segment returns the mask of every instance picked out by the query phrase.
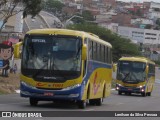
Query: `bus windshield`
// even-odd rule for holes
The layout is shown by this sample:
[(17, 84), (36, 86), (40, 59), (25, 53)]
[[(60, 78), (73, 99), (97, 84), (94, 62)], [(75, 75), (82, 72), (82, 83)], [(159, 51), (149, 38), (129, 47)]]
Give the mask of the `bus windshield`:
[(146, 69), (146, 63), (140, 62), (124, 61), (120, 61), (118, 64), (117, 78), (118, 80), (122, 80), (124, 82), (143, 82), (145, 80), (146, 76), (145, 67)]
[(57, 76), (66, 76), (72, 77), (78, 75), (80, 75), (81, 67), (81, 42), (80, 38), (71, 36), (43, 36), (35, 35), (29, 36), (30, 35), (26, 36), (25, 41), (23, 46), (22, 65), (22, 74), (28, 75), (32, 75), (41, 76), (47, 78), (54, 78)]

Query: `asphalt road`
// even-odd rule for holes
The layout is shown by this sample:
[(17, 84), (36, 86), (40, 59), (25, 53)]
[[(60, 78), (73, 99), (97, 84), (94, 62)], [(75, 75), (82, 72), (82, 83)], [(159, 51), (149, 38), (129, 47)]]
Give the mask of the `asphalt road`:
[[(151, 96), (143, 97), (139, 94), (132, 94), (131, 96), (127, 95), (119, 95), (118, 96), (117, 91), (112, 90), (111, 96), (105, 99), (102, 106), (90, 106), (88, 105), (86, 109), (82, 110), (83, 111), (160, 111), (160, 84), (156, 82), (155, 87)], [(22, 111), (64, 111), (64, 110), (71, 111), (81, 111), (81, 109), (78, 109), (77, 105), (72, 103), (66, 103), (54, 104), (53, 102), (47, 101), (40, 101), (38, 105), (39, 106), (34, 107), (30, 106), (27, 98), (22, 98), (18, 95), (20, 94), (11, 94), (9, 95), (0, 95), (0, 111), (15, 111), (13, 110)]]
[[(72, 111), (94, 111), (114, 111), (112, 112), (119, 111), (130, 111), (128, 112), (137, 111), (150, 111), (154, 112), (155, 111), (159, 111), (160, 113), (160, 88), (159, 77), (160, 71), (158, 68), (156, 71), (156, 81), (154, 89), (151, 96), (143, 97), (142, 96), (137, 94), (127, 95), (118, 95), (117, 92), (118, 91), (112, 90), (111, 94), (112, 95), (105, 99), (102, 106), (93, 106), (87, 105), (87, 108), (85, 109), (78, 109), (77, 105), (72, 103), (65, 103), (55, 104), (52, 102), (44, 101), (40, 101), (38, 105), (39, 106), (34, 107), (30, 106), (29, 103), (28, 99), (19, 97), (19, 94), (1, 95), (0, 96), (0, 111), (38, 111), (46, 111), (53, 112), (57, 111), (61, 112), (66, 111), (71, 111), (70, 113), (72, 117)], [(139, 120), (137, 119), (144, 120), (151, 120), (151, 118), (149, 117), (127, 118), (129, 117), (107, 117), (107, 120), (109, 119), (116, 120), (128, 120), (132, 119)], [(102, 120), (106, 120), (106, 118), (104, 117), (95, 117), (93, 118), (89, 117), (85, 118), (77, 117), (76, 120), (80, 119), (83, 120), (87, 119), (97, 120), (95, 119)], [(53, 120), (53, 118), (37, 118), (33, 118), (33, 120), (48, 120), (52, 119)], [(62, 115), (62, 118), (55, 118), (54, 119), (58, 120), (60, 119), (71, 120), (71, 118), (69, 117), (63, 117)], [(159, 118), (157, 117), (152, 117), (152, 120), (159, 120)], [(15, 120), (19, 120), (17, 117)], [(23, 120), (25, 120), (24, 117)], [(73, 120), (75, 119), (73, 118), (72, 118)]]

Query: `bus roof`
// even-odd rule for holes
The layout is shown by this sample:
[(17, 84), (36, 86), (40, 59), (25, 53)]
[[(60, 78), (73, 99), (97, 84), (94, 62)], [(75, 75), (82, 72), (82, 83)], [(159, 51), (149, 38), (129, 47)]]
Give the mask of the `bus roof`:
[(26, 34), (42, 34), (57, 35), (67, 35), (78, 36), (83, 38), (87, 37), (85, 38), (89, 38), (93, 40), (94, 41), (98, 42), (107, 46), (111, 48), (112, 46), (111, 44), (101, 39), (96, 35), (91, 33), (83, 32), (85, 31), (80, 31), (65, 29), (57, 29), (51, 28), (53, 29), (49, 28), (51, 29), (36, 29), (28, 31)]
[(132, 61), (143, 62), (147, 63), (156, 64), (154, 62), (147, 58), (143, 57), (123, 57), (118, 60), (120, 61)]

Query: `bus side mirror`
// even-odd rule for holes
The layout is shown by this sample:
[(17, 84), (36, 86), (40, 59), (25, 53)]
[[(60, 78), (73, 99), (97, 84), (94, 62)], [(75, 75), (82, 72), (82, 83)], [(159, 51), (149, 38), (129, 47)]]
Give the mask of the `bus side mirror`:
[(113, 64), (113, 72), (116, 72), (117, 64)]
[(14, 45), (14, 57), (16, 58), (20, 58), (20, 47), (22, 46), (22, 42), (18, 42), (18, 43)]
[(86, 60), (87, 58), (87, 47), (88, 46), (84, 45), (82, 47), (82, 60)]
[(146, 72), (148, 75), (149, 71), (149, 68), (147, 64), (146, 68)]

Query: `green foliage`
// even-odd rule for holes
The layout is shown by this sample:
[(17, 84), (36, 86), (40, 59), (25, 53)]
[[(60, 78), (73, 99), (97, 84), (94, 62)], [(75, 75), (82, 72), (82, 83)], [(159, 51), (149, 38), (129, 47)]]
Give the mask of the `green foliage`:
[(146, 29), (151, 29), (152, 27), (152, 25), (148, 24), (147, 24), (145, 28)]
[(85, 11), (82, 12), (82, 15), (85, 20), (92, 21), (94, 20), (94, 16), (92, 15), (90, 11), (85, 10)]
[(7, 22), (9, 18), (19, 13), (19, 12), (23, 12), (23, 18), (27, 17), (27, 15), (31, 15), (33, 17), (35, 16), (41, 11), (42, 3), (43, 0), (0, 0), (0, 5), (1, 9), (0, 13), (1, 15), (1, 19), (3, 22), (3, 23), (0, 27), (0, 32), (1, 32), (3, 27)]
[(155, 62), (160, 68), (160, 61), (154, 61)]
[(57, 0), (47, 0), (45, 3), (45, 8), (53, 12), (57, 12), (57, 11), (61, 12), (63, 7), (64, 7), (64, 4)]
[(23, 13), (23, 17), (24, 19), (27, 15), (31, 14), (29, 15), (32, 15), (32, 17), (36, 16), (41, 10), (42, 8), (41, 4), (42, 6), (42, 0), (23, 0), (24, 9)]
[(87, 24), (78, 24), (69, 26), (68, 28), (71, 29), (83, 31), (90, 32), (97, 35), (102, 39), (105, 41), (106, 41), (112, 44), (113, 50), (113, 61), (115, 62), (121, 57), (124, 55), (131, 56), (136, 56), (140, 55), (139, 49), (137, 45), (133, 43), (131, 43), (131, 41), (127, 39), (121, 37), (116, 34), (115, 34), (108, 30), (99, 26), (91, 24), (85, 23)]

